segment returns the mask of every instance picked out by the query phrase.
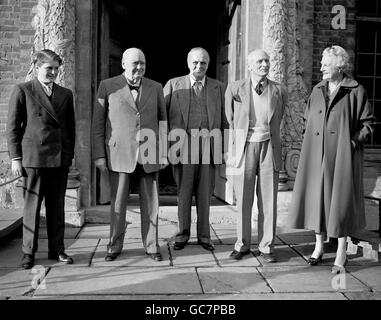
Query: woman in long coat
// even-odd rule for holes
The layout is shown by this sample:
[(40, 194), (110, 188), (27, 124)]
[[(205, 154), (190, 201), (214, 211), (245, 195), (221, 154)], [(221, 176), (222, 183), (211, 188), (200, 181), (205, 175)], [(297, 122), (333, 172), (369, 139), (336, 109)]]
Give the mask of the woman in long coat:
[(348, 77), (344, 72), (348, 67), (349, 56), (344, 49), (337, 45), (324, 49), (321, 65), (323, 80), (313, 88), (305, 113), (306, 127), (291, 204), (289, 210), (290, 226), (294, 228), (315, 230), (316, 236), (316, 242), (314, 251), (308, 261), (309, 265), (316, 265), (322, 260), (324, 239), (326, 235), (332, 238), (338, 238), (338, 245), (332, 273), (338, 273), (343, 269), (347, 261), (346, 252), (346, 237), (357, 232), (365, 227), (365, 216), (363, 194), (363, 176), (362, 172), (363, 146), (372, 133), (372, 124), (375, 119), (372, 114), (365, 89), (356, 81)]

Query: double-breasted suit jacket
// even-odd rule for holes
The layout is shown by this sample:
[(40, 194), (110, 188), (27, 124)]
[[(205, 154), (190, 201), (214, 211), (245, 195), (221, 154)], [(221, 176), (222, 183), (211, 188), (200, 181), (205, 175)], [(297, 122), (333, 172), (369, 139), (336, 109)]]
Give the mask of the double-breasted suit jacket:
[(75, 123), (73, 103), (73, 96), (71, 90), (60, 86), (54, 83), (51, 100), (46, 96), (41, 85), (37, 79), (16, 85), (9, 101), (9, 107), (7, 129), (7, 139), (10, 159), (21, 158), (23, 167), (42, 168), (69, 167), (74, 156), (75, 134)]
[(23, 214), (23, 253), (28, 254), (34, 254), (38, 248), (39, 221), (41, 204), (43, 199), (45, 200), (47, 223), (49, 253), (64, 251), (64, 242), (65, 216), (64, 211), (66, 187), (69, 167), (74, 156), (75, 136), (75, 120), (73, 104), (73, 94), (70, 90), (53, 83), (52, 94), (49, 99), (46, 95), (40, 82), (35, 78), (34, 80), (19, 84), (15, 86), (9, 102), (9, 108), (7, 128), (7, 138), (9, 154), (11, 159), (21, 159), (23, 168), (24, 207)]
[[(190, 103), (192, 91), (191, 87), (190, 76), (185, 76), (174, 78), (168, 81), (164, 88), (164, 93), (167, 109), (169, 130), (174, 134), (181, 133), (185, 134), (188, 128), (188, 122)], [(213, 129), (221, 130), (221, 138), (219, 146), (214, 147), (215, 140), (211, 138), (211, 150), (212, 160), (216, 160), (217, 163), (221, 163), (222, 150), (223, 146), (223, 129), (228, 127), (224, 112), (224, 101), (225, 85), (221, 82), (212, 78), (206, 77), (205, 83), (206, 91), (206, 100), (209, 130), (211, 133)], [(170, 134), (170, 140), (169, 145), (171, 146), (178, 142), (177, 148), (171, 150), (180, 150), (180, 154), (169, 152), (168, 156), (171, 163), (177, 163), (176, 158), (180, 157), (180, 162), (183, 162), (184, 158), (188, 153), (184, 149), (188, 147), (186, 140), (181, 138), (179, 142), (171, 141), (175, 139)], [(220, 150), (221, 155), (215, 155), (214, 150)], [(179, 130), (172, 131), (175, 129), (181, 129)]]
[[(229, 84), (225, 94), (226, 104), (225, 111), (230, 130), (229, 133), (229, 144), (232, 146), (227, 154), (227, 164), (233, 167), (243, 169), (245, 147), (249, 126), (250, 98), (251, 86), (250, 79), (239, 80)], [(287, 94), (283, 86), (267, 78), (269, 92), (268, 97), (270, 140), (273, 151), (273, 162), (275, 171), (279, 171), (281, 167), (281, 153), (280, 130), (280, 125), (284, 111), (284, 107), (287, 101)]]
[[(93, 118), (93, 159), (102, 158), (107, 158), (108, 168), (112, 171), (130, 173), (134, 171), (139, 157), (139, 147), (144, 143), (146, 144), (144, 149), (148, 149), (149, 154), (147, 158), (151, 160), (147, 163), (142, 163), (145, 173), (159, 171), (160, 167), (159, 160), (166, 156), (166, 137), (164, 137), (167, 117), (166, 112), (162, 86), (158, 83), (152, 80), (143, 77), (139, 94), (135, 103), (126, 79), (124, 75), (120, 75), (109, 79), (103, 80), (100, 84), (98, 92), (98, 101), (95, 106)], [(146, 130), (154, 135), (149, 137), (148, 141), (139, 141)]]

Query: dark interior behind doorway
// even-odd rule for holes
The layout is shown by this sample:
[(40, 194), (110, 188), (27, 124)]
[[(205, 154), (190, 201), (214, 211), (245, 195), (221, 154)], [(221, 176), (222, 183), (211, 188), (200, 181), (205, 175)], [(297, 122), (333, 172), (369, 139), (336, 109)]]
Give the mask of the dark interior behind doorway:
[[(209, 53), (211, 60), (207, 75), (216, 78), (216, 64), (220, 31), (222, 27), (218, 22), (218, 18), (224, 8), (225, 0), (206, 1), (202, 0), (184, 1), (175, 0), (157, 1), (141, 0), (137, 1), (131, 0), (104, 0), (100, 2), (99, 19), (98, 74), (98, 84), (102, 79), (117, 75), (122, 73), (121, 62), (121, 56), (126, 48), (135, 47), (142, 49), (146, 57), (146, 72), (145, 76), (159, 82), (163, 85), (171, 78), (188, 74), (189, 70), (187, 66), (187, 54), (191, 48), (200, 46), (205, 48)], [(171, 194), (176, 193), (176, 189), (171, 166), (160, 172), (160, 194)], [(136, 184), (133, 184), (133, 192), (136, 192)]]

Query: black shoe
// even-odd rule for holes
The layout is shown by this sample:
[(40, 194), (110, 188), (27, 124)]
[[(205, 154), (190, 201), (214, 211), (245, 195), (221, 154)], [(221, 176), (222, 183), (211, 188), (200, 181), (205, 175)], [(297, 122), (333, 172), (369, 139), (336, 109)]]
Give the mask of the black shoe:
[(105, 256), (105, 261), (109, 261), (108, 262), (112, 261), (116, 259), (120, 253), (115, 253), (115, 252), (113, 253), (107, 253), (106, 258)]
[(34, 263), (34, 255), (32, 254), (24, 254), (21, 263), (21, 267), (24, 269), (31, 269), (33, 267)]
[(73, 264), (73, 259), (69, 256), (63, 251), (59, 251), (57, 252), (49, 252), (48, 254), (48, 258), (54, 260), (58, 260), (56, 261), (60, 262), (68, 264)]
[(322, 262), (323, 254), (322, 252), (317, 258), (315, 258), (311, 256), (307, 261), (308, 264), (312, 266), (314, 266)]
[(261, 256), (264, 260), (265, 262), (269, 263), (273, 263), (277, 262), (277, 260), (274, 253), (264, 253), (259, 251), (258, 257), (259, 256)]
[(174, 250), (181, 250), (186, 246), (186, 242), (175, 242), (174, 246), (173, 247)]
[(209, 242), (209, 243), (198, 241), (198, 244), (202, 246), (205, 250), (212, 251), (215, 249), (213, 244)]
[(156, 261), (161, 261), (163, 260), (162, 257), (161, 253), (147, 253), (146, 251), (146, 255), (147, 255), (152, 259)]
[(243, 256), (246, 255), (250, 254), (250, 250), (244, 251), (245, 252), (241, 252), (234, 250), (233, 250), (230, 255), (230, 258), (235, 260), (239, 260), (242, 259)]

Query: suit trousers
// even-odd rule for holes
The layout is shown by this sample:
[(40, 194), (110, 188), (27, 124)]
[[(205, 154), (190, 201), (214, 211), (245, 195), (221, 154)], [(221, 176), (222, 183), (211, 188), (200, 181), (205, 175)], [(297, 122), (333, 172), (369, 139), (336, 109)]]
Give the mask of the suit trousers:
[(273, 159), (273, 152), (270, 140), (260, 142), (247, 142), (245, 148), (244, 173), (233, 178), (235, 191), (237, 196), (237, 207), (238, 211), (237, 222), (237, 240), (235, 244), (235, 250), (244, 252), (250, 249), (252, 228), (252, 210), (254, 198), (254, 192), (256, 188), (258, 212), (258, 249), (264, 253), (272, 253), (275, 238), (277, 211), (277, 192), (278, 188), (279, 172), (274, 170)]
[(158, 223), (159, 201), (158, 196), (159, 192), (158, 185), (159, 172), (146, 173), (141, 165), (137, 164), (136, 170), (132, 173), (127, 173), (110, 171), (111, 202), (110, 211), (110, 237), (107, 249), (108, 253), (120, 253), (123, 247), (126, 228), (126, 214), (127, 206), (130, 190), (130, 184), (132, 176), (137, 177), (139, 185), (139, 198), (141, 218), (141, 234), (144, 247), (147, 253), (156, 253), (160, 251), (158, 240)]
[(24, 204), (23, 217), (23, 242), (22, 249), (25, 254), (34, 254), (38, 249), (38, 242), (41, 204), (43, 200), (45, 201), (47, 233), (48, 237), (48, 250), (51, 252), (64, 251), (64, 245), (65, 217), (64, 207), (68, 173), (68, 167), (60, 167), (56, 168), (24, 168), (23, 187)]
[(215, 179), (215, 165), (211, 164), (181, 164), (174, 165), (174, 178), (177, 185), (178, 193), (178, 211), (179, 231), (175, 239), (176, 242), (182, 242), (186, 243), (190, 237), (192, 199), (195, 194), (197, 217), (197, 237), (199, 242), (206, 243), (210, 243), (210, 228), (209, 224), (210, 206), (211, 197), (214, 189)]

